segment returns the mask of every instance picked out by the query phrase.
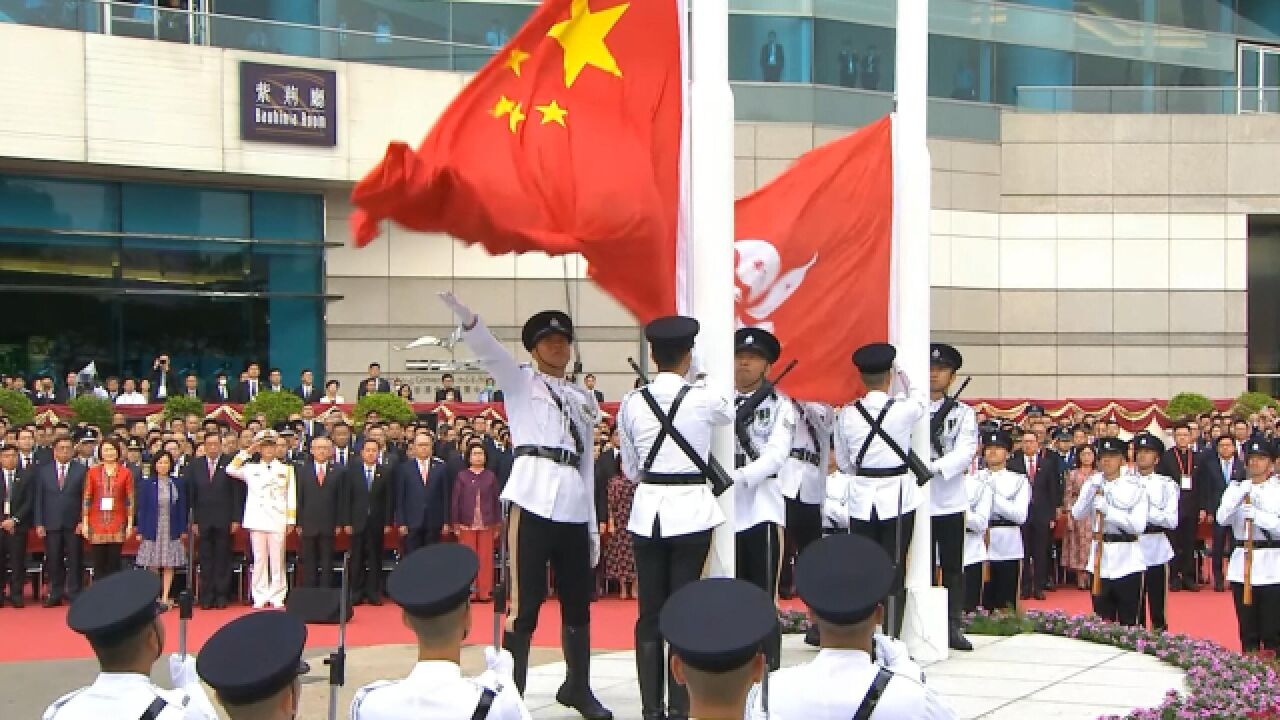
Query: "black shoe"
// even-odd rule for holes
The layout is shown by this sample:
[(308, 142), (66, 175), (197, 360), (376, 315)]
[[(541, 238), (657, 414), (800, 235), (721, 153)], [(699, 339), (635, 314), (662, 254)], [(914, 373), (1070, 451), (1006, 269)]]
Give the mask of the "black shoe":
[(1022, 600), (1028, 600), (1032, 598), (1032, 593), (1028, 592), (1022, 592), (1020, 596)]
[(11, 598), (10, 602), (13, 608), (18, 609), (24, 608), (25, 604), (24, 600), (20, 597), (14, 597), (16, 598)]
[(1177, 592), (1183, 589), (1183, 580), (1180, 578), (1169, 578), (1168, 583), (1168, 590), (1171, 592)]
[(807, 645), (814, 647), (820, 647), (820, 631), (816, 625), (810, 625), (806, 631), (803, 641)]
[(219, 610), (228, 608), (229, 602), (227, 599), (217, 599), (214, 604), (214, 608)]
[(590, 687), (590, 629), (589, 625), (574, 627), (566, 627), (562, 629), (562, 645), (567, 668), (565, 681), (556, 693), (556, 700), (561, 704), (576, 710), (587, 720), (613, 720), (613, 714), (598, 701)]
[(949, 632), (949, 648), (954, 650), (963, 651), (972, 651), (973, 647), (970, 641), (964, 635), (958, 627), (952, 627)]
[(1182, 589), (1191, 592), (1198, 592), (1201, 586), (1192, 578), (1183, 578), (1182, 583)]
[(1031, 595), (1035, 600), (1042, 601), (1046, 599), (1044, 591), (1040, 590), (1041, 591), (1036, 591)]
[(513, 661), (513, 680), (519, 692), (523, 697), (526, 682), (531, 635), (512, 631), (503, 632), (502, 647), (512, 655)]
[(779, 587), (779, 596), (781, 599), (788, 600), (792, 599), (794, 596), (793, 590), (789, 587)]
[(208, 610), (213, 609), (215, 603), (211, 601), (206, 601), (199, 602), (199, 606), (201, 610)]
[(380, 606), (383, 605), (383, 601), (381, 597), (376, 595), (367, 597), (369, 604), (376, 606)]
[(56, 607), (62, 604), (62, 598), (50, 596), (45, 598), (42, 602), (42, 606), (46, 608)]
[(362, 597), (355, 597), (351, 602), (351, 606), (360, 606), (366, 604), (366, 598)]
[(1051, 592), (1057, 589), (1056, 584), (1050, 581), (1045, 584), (1044, 591), (1047, 592)]
[(1214, 591), (1220, 593), (1225, 592), (1225, 588), (1223, 582), (1219, 580), (1214, 582)]

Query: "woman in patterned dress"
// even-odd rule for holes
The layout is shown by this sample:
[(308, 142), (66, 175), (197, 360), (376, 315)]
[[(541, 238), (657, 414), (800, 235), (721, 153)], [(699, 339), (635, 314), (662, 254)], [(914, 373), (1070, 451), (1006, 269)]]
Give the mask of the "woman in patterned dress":
[(161, 575), (163, 591), (160, 597), (164, 609), (171, 607), (168, 599), (176, 568), (186, 566), (185, 542), (187, 537), (187, 497), (185, 485), (177, 475), (172, 455), (161, 451), (150, 461), (150, 475), (138, 484), (138, 521), (136, 533), (141, 540), (137, 561), (140, 566), (157, 572)]
[(609, 543), (605, 559), (607, 577), (619, 583), (621, 599), (636, 599), (636, 569), (630, 533), (626, 530), (630, 517), (636, 485), (619, 471), (608, 481), (609, 534)]
[[(1080, 521), (1073, 519), (1068, 513), (1067, 518), (1068, 527), (1064, 537), (1063, 565), (1075, 573), (1077, 587), (1082, 590), (1087, 589), (1089, 580), (1087, 573), (1088, 558), (1092, 539), (1091, 519)], [(1096, 452), (1092, 445), (1085, 445), (1078, 450), (1075, 462), (1066, 479), (1064, 491), (1064, 506), (1069, 508), (1073, 506), (1082, 488), (1096, 471)]]

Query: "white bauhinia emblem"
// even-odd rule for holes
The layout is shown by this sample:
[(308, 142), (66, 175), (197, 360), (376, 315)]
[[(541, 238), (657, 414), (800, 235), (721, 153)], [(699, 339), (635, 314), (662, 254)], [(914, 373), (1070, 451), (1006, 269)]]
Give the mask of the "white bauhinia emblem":
[(756, 239), (745, 239), (734, 242), (737, 256), (735, 298), (737, 327), (753, 326), (774, 332), (774, 324), (769, 318), (800, 286), (809, 270), (816, 264), (818, 257), (816, 252), (808, 262), (801, 266), (783, 271), (780, 257), (775, 247), (769, 241)]

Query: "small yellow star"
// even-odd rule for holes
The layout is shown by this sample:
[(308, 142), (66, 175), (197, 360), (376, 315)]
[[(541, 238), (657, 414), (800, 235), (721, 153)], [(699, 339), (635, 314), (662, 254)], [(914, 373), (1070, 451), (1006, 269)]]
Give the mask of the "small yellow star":
[(541, 124), (546, 124), (552, 122), (559, 124), (563, 127), (567, 127), (565, 120), (567, 114), (567, 110), (560, 106), (556, 100), (552, 100), (549, 105), (534, 106), (542, 115)]
[(504, 95), (497, 102), (491, 112), (494, 118), (500, 118), (510, 113), (516, 104)]
[(522, 109), (521, 104), (517, 102), (511, 110), (508, 115), (509, 128), (512, 133), (516, 133), (518, 127), (521, 122), (525, 120), (526, 116)]
[(547, 34), (556, 39), (563, 48), (564, 56), (565, 85), (570, 88), (586, 66), (590, 65), (615, 76), (622, 77), (622, 72), (605, 41), (606, 37), (629, 7), (629, 3), (621, 3), (593, 13), (590, 9), (588, 0), (572, 0), (570, 18), (553, 25)]
[(505, 64), (507, 68), (511, 69), (517, 77), (521, 77), (521, 64), (530, 57), (530, 53), (514, 47), (509, 54)]

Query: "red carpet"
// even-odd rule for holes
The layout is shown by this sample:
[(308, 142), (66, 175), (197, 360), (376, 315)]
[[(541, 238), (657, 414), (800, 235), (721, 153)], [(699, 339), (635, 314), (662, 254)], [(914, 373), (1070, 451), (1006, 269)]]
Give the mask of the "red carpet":
[[(91, 657), (85, 640), (65, 627), (66, 606), (51, 609), (29, 606), (23, 609), (0, 608), (0, 662), (12, 662)], [(1169, 620), (1171, 631), (1213, 640), (1229, 648), (1239, 650), (1235, 617), (1230, 594), (1202, 590), (1197, 593), (1169, 593)], [(360, 606), (348, 628), (348, 644), (354, 646), (412, 643), (412, 636), (400, 621), (400, 610), (390, 602), (380, 607)], [(610, 599), (593, 604), (592, 645), (601, 650), (623, 650), (632, 648), (636, 602)], [(189, 643), (197, 650), (216, 629), (250, 609), (238, 606), (224, 610), (197, 611), (189, 627)], [(1046, 601), (1029, 601), (1026, 607), (1037, 609), (1061, 609), (1073, 614), (1089, 610), (1089, 593), (1071, 588), (1048, 593)], [(553, 600), (544, 606), (533, 644), (552, 648), (559, 645), (559, 608)], [(492, 605), (474, 605), (472, 639), (476, 643), (489, 643), (492, 631)], [(337, 641), (337, 626), (312, 625), (309, 629), (309, 647), (333, 646)], [(164, 616), (169, 651), (177, 651), (178, 619), (175, 609)], [(783, 605), (799, 608), (803, 605), (793, 600)]]

